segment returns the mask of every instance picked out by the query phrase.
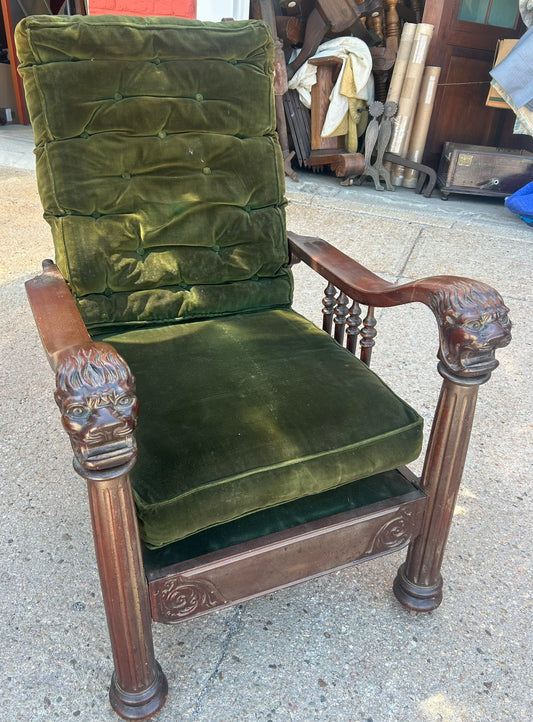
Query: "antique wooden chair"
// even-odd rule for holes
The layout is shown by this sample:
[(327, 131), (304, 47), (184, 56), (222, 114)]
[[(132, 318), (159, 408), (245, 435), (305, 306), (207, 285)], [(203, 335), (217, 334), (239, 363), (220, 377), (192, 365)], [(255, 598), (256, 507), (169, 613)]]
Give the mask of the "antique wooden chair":
[[(115, 665), (110, 692), (112, 708), (125, 719), (147, 719), (164, 705), (168, 685), (154, 655), (150, 622), (179, 622), (406, 546), (410, 547), (393, 586), (398, 600), (412, 611), (437, 608), (442, 595), (441, 563), (464, 463), (478, 388), (498, 365), (493, 352), (510, 341), (510, 323), (501, 296), (485, 284), (445, 275), (397, 286), (389, 284), (320, 239), (285, 233), (283, 160), (277, 143), (272, 85), (272, 43), (267, 26), (259, 20), (210, 24), (167, 18), (31, 17), (17, 27), (18, 56), (36, 140), (37, 176), (45, 217), (53, 231), (57, 264), (45, 260), (42, 274), (27, 283), (29, 298), (57, 384), (55, 395), (74, 453), (74, 468), (87, 482), (97, 558)], [(433, 311), (440, 329), (439, 370), (444, 380), (420, 480), (404, 466), (421, 454), (422, 419), (368, 368), (375, 333), (373, 308), (420, 301)], [(306, 262), (326, 280), (323, 331), (291, 309), (291, 262)], [(360, 303), (370, 307), (362, 324)], [(361, 359), (355, 356), (359, 336)]]

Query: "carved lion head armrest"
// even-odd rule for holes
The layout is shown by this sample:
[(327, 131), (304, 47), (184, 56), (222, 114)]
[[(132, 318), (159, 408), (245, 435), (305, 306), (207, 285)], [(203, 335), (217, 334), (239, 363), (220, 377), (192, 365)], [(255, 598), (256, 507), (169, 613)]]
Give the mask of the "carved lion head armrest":
[(495, 355), (496, 349), (506, 346), (511, 342), (511, 322), (508, 315), (509, 310), (498, 292), (486, 284), (468, 279), (449, 277), (442, 277), (433, 279), (427, 279), (425, 284), (434, 286), (424, 301), (431, 309), (438, 321), (440, 341), (438, 356), (440, 363), (439, 369), (442, 374), (459, 379), (464, 382), (482, 383), (489, 379), (491, 372), (499, 365)]
[(108, 479), (128, 472), (135, 464), (137, 453), (135, 434), (138, 412), (138, 402), (135, 393), (135, 380), (126, 362), (109, 344), (95, 342), (67, 349), (57, 362), (55, 399), (61, 412), (63, 426), (69, 435), (74, 453), (74, 468), (82, 477), (94, 480)]
[(397, 286), (384, 280), (322, 239), (303, 236), (289, 232), (288, 237), (292, 263), (302, 260), (336, 287), (358, 302), (374, 307), (389, 307), (415, 302), (423, 303), (433, 311), (439, 327), (440, 342), (438, 354), (440, 374), (459, 383), (481, 384), (489, 379), (491, 373), (498, 365), (495, 355), (496, 349), (508, 345), (511, 340), (511, 326), (506, 305), (498, 292), (486, 284), (470, 279), (453, 276), (435, 276), (418, 280)]

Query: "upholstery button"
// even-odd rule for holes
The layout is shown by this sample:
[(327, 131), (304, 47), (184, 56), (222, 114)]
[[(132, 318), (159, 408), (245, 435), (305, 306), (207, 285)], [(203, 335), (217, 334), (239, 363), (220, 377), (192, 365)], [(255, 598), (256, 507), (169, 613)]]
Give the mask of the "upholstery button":
[(211, 168), (207, 167), (203, 167), (205, 168), (202, 168), (202, 173), (205, 175), (211, 175), (212, 171), (211, 172)]
[(212, 246), (212, 250), (215, 252), (219, 252), (220, 250), (220, 246), (216, 244)]
[(144, 248), (143, 247), (139, 247), (138, 249), (137, 247), (136, 253), (140, 258), (144, 257), (144, 256), (146, 252)]
[(123, 172), (121, 175), (122, 178), (125, 179), (131, 179), (131, 174), (128, 172)]
[(122, 94), (121, 94), (117, 92), (117, 93), (114, 94), (114, 98), (117, 102), (118, 101), (124, 98), (123, 97)]
[(94, 219), (97, 220), (101, 217), (101, 214), (96, 211), (91, 214)]
[(159, 131), (158, 136), (160, 139), (164, 139), (167, 135), (167, 134), (164, 130), (160, 130), (162, 131)]
[(157, 57), (157, 59), (156, 57), (153, 61), (153, 63), (156, 65), (160, 65), (161, 61), (161, 59)]
[(113, 291), (109, 288), (106, 288), (104, 291), (104, 295), (109, 298), (110, 297), (113, 295)]
[(202, 94), (198, 93), (195, 95), (195, 99), (200, 102), (204, 100), (204, 98)]
[(89, 138), (89, 134), (86, 132), (82, 132), (84, 133), (81, 133), (80, 137), (84, 139), (85, 139)]

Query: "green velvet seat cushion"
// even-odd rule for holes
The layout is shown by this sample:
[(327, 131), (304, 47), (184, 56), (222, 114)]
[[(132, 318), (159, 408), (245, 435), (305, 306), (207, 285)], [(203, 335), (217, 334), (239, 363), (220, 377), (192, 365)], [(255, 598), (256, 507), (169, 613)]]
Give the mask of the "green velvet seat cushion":
[(161, 547), (202, 530), (265, 509), (311, 495), (406, 464), (420, 454), (423, 422), (416, 412), (394, 394), (372, 371), (336, 342), (294, 311), (278, 309), (173, 325), (132, 330), (98, 337), (113, 344), (135, 373), (140, 407), (138, 431), (139, 458), (132, 475), (142, 537), (150, 547)]
[(209, 23), (173, 18), (102, 16), (30, 16), (17, 25), (16, 42), (27, 102), (35, 134), (37, 179), (45, 216), (52, 229), (56, 262), (71, 288), (87, 326), (94, 333), (102, 329), (186, 321), (190, 319), (286, 305), (291, 302), (292, 280), (287, 265), (283, 160), (277, 139), (273, 83), (273, 42), (266, 24), (256, 21)]
[(342, 485), (318, 494), (308, 496), (254, 513), (230, 522), (212, 527), (160, 548), (152, 549), (143, 546), (144, 568), (149, 577), (152, 572), (159, 575), (162, 568), (273, 534), (328, 517), (382, 502), (400, 502), (399, 497), (412, 499), (416, 490), (412, 482), (405, 478), (399, 470), (391, 470), (377, 475)]

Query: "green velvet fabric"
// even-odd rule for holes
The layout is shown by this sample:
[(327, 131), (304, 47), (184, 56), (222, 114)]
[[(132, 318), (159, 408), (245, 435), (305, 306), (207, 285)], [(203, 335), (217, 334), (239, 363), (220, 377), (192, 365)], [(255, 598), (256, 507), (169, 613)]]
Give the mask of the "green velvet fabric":
[(138, 432), (139, 456), (132, 478), (142, 537), (150, 547), (160, 547), (217, 524), (221, 524), (270, 507), (324, 491), (408, 463), (420, 454), (423, 420), (358, 359), (294, 311), (278, 309), (175, 325), (132, 330), (103, 336), (128, 361), (136, 377), (140, 409)]
[(143, 544), (144, 565), (146, 572), (157, 571), (164, 567), (243, 543), (330, 516), (386, 500), (392, 500), (415, 491), (415, 487), (395, 469), (337, 487), (318, 494), (308, 496), (247, 515), (236, 520), (212, 527), (171, 544), (155, 549), (149, 549)]
[(17, 52), (36, 140), (37, 180), (46, 218), (52, 229), (58, 266), (68, 281), (92, 336), (111, 342), (127, 360), (137, 378), (140, 413), (138, 431), (139, 456), (132, 477), (142, 536), (155, 549), (271, 508), (310, 498), (405, 464), (420, 453), (422, 420), (368, 369), (332, 339), (289, 309), (292, 293), (285, 225), (283, 162), (275, 130), (272, 39), (265, 23), (252, 21), (212, 24), (168, 18), (29, 16), (16, 27)]
[(37, 179), (46, 218), (52, 229), (58, 266), (69, 283), (88, 328), (94, 332), (107, 328), (165, 323), (291, 304), (292, 287), (285, 231), (283, 163), (275, 130), (275, 111), (273, 93), (273, 43), (268, 29), (263, 22), (247, 21), (211, 24), (170, 18), (29, 16), (16, 29), (17, 52), (36, 141)]

